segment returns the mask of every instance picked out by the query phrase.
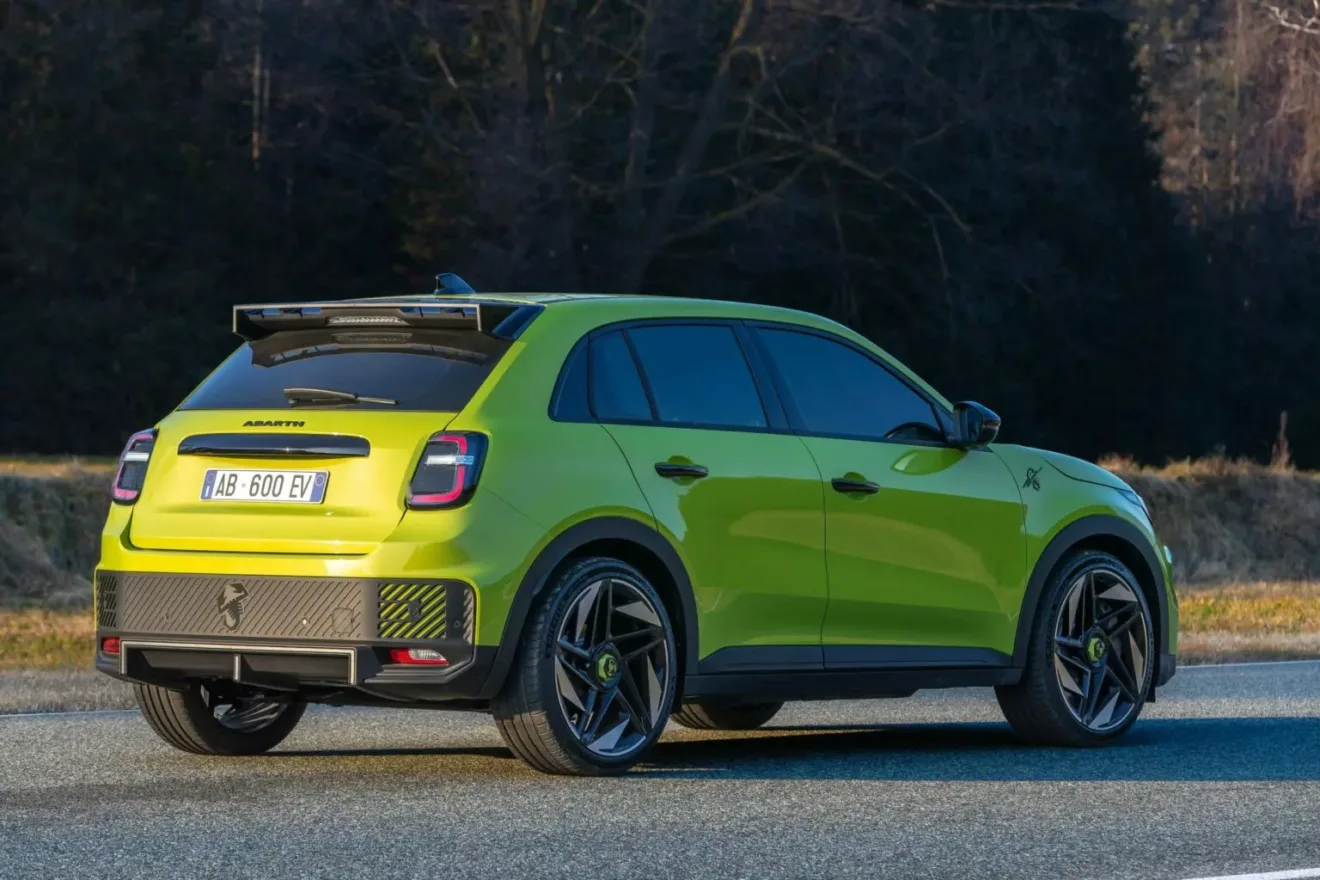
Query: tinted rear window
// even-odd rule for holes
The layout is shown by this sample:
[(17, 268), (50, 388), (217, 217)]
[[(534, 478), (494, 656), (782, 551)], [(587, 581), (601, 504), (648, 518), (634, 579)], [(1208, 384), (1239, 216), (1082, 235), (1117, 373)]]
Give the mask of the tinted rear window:
[(590, 359), (591, 382), (590, 386), (591, 402), (596, 418), (603, 421), (649, 421), (653, 416), (632, 355), (622, 334), (616, 331), (594, 339), (591, 344)]
[(230, 409), (289, 408), (283, 389), (294, 387), (326, 389), (397, 400), (397, 406), (351, 402), (343, 407), (455, 412), (463, 408), (493, 369), (510, 342), (477, 332), (437, 330), (339, 331), (284, 331), (242, 346), (188, 397), (181, 409)]
[(761, 399), (738, 340), (731, 327), (710, 325), (664, 325), (629, 329), (628, 335), (636, 349), (651, 390), (661, 422), (716, 427), (766, 427), (767, 421)]

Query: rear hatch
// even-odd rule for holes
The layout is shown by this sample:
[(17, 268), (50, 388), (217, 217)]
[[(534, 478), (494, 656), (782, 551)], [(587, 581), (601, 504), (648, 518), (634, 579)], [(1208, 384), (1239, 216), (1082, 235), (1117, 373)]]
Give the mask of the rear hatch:
[(404, 512), (408, 484), (429, 437), (443, 429), (481, 387), (510, 343), (474, 324), (445, 329), (414, 327), (375, 329), (299, 328), (295, 325), (246, 342), (160, 424), (144, 484), (129, 527), (131, 544), (144, 549), (333, 555), (368, 554), (396, 528)]

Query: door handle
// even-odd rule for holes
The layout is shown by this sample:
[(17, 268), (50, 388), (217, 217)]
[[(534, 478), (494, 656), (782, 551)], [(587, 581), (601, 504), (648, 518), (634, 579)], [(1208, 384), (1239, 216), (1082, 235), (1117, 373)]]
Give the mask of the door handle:
[(879, 493), (880, 488), (878, 484), (865, 480), (841, 478), (834, 478), (831, 482), (833, 488), (840, 493), (849, 494), (863, 494), (867, 495)]
[(660, 462), (655, 464), (655, 470), (661, 477), (670, 478), (692, 478), (697, 479), (706, 477), (709, 472), (706, 467), (694, 464), (685, 464), (669, 462)]

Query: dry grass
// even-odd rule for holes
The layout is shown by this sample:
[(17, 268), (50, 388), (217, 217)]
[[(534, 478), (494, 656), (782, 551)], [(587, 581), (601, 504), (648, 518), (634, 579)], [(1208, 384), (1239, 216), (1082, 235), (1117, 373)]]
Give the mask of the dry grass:
[(20, 459), (0, 462), (0, 607), (29, 606), (63, 608), (87, 606), (92, 594), (88, 577), (99, 555), (99, 535), (108, 509), (111, 464), (70, 459)]
[(1181, 663), (1209, 663), (1312, 658), (1320, 657), (1320, 583), (1279, 582), (1238, 584), (1182, 590), (1179, 603), (1182, 631), (1179, 648)]
[(33, 609), (18, 611), (0, 611), (0, 670), (85, 668), (90, 669), (93, 661), (94, 621), (90, 611), (74, 613)]
[(98, 473), (108, 479), (115, 468), (116, 459), (95, 457), (90, 458), (59, 456), (25, 456), (7, 458), (0, 461), (0, 475), (11, 475), (28, 477), (59, 478), (73, 476), (86, 473)]
[(1239, 581), (1320, 581), (1320, 474), (1281, 468), (1273, 468), (1247, 461), (1212, 458), (1174, 462), (1160, 468), (1143, 467), (1123, 458), (1102, 459), (1101, 464), (1129, 482), (1147, 501), (1161, 538), (1174, 551), (1175, 581), (1180, 585), (1212, 584)]
[(1320, 633), (1320, 583), (1283, 582), (1228, 585), (1216, 588), (1187, 589), (1181, 592), (1179, 604), (1181, 624), (1186, 632), (1256, 633), (1287, 634)]

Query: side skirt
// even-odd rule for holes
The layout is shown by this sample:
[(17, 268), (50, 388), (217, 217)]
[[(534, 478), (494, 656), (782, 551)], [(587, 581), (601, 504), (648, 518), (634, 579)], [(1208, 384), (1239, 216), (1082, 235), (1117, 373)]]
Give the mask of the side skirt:
[(1011, 657), (994, 650), (956, 647), (865, 645), (812, 648), (797, 646), (765, 646), (725, 648), (701, 660), (696, 674), (686, 676), (682, 696), (687, 699), (713, 696), (773, 701), (906, 697), (921, 689), (1009, 685), (1019, 682), (1023, 670), (1013, 667)]
[(851, 670), (839, 671), (697, 675), (685, 677), (683, 696), (686, 699), (712, 696), (731, 697), (747, 700), (792, 701), (902, 697), (910, 696), (922, 689), (968, 687), (987, 687), (1014, 684), (1020, 680), (1022, 670), (1007, 667), (995, 668), (946, 668), (865, 671)]

